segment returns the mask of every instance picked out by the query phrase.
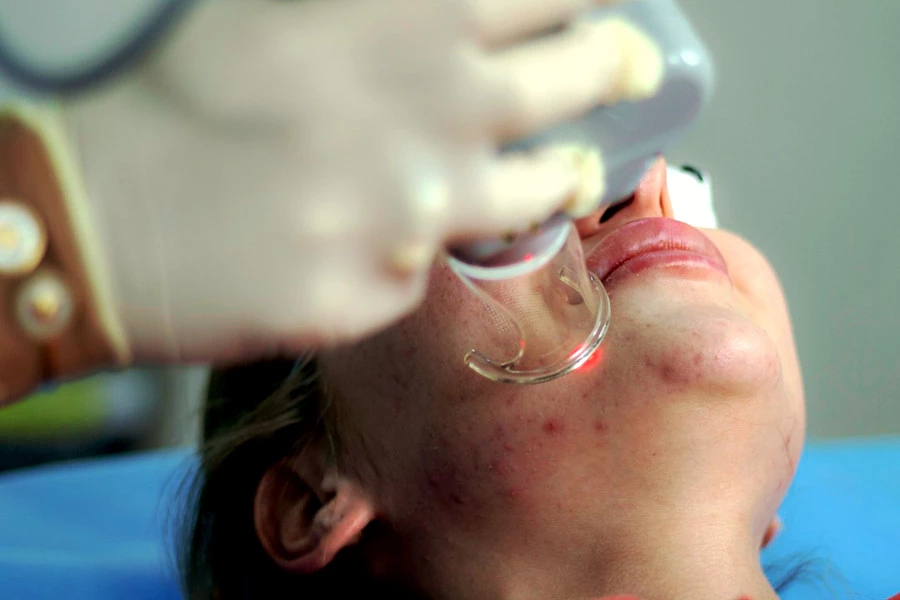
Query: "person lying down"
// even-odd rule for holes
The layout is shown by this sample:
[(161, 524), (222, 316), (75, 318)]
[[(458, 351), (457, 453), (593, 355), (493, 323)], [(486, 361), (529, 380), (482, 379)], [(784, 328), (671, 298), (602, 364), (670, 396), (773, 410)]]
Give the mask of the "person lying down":
[(738, 236), (720, 229), (698, 229), (675, 220), (662, 159), (627, 203), (577, 221), (590, 269), (602, 278), (610, 296), (613, 317), (598, 357), (567, 377), (533, 387), (496, 384), (473, 373), (461, 361), (472, 331), (488, 326), (478, 300), (441, 264), (434, 265), (425, 304), (412, 315), (369, 340), (309, 356), (298, 365), (279, 360), (220, 371), (211, 378), (197, 478), (185, 518), (182, 570), (187, 597), (197, 599), (358, 598), (382, 591), (395, 598), (454, 600), (589, 600), (625, 594), (647, 600), (764, 600), (777, 598), (777, 583), (767, 580), (759, 552), (777, 530), (776, 512), (792, 480), (804, 442), (805, 416), (803, 388), (786, 303), (776, 274), (759, 251)]

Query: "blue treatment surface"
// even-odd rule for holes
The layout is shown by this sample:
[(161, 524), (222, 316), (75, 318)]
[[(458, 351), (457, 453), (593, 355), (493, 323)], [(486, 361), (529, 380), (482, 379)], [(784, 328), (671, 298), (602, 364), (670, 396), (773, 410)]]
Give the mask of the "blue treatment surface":
[[(188, 450), (173, 450), (24, 470), (0, 476), (0, 597), (13, 599), (175, 600), (179, 598), (168, 535), (173, 508), (172, 495), (178, 488), (183, 475), (193, 462)], [(799, 561), (808, 565), (799, 578), (783, 592), (783, 600), (816, 600), (842, 598), (885, 600), (900, 591), (900, 437), (846, 440), (808, 445), (795, 480), (781, 511), (786, 528), (763, 555), (764, 563), (775, 567), (774, 572), (788, 570)]]

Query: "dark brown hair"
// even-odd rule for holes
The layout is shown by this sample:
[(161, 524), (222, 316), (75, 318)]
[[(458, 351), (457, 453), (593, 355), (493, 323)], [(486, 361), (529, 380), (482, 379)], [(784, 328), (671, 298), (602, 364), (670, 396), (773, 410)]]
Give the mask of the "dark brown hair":
[(326, 448), (337, 448), (329, 398), (320, 380), (315, 358), (308, 357), (295, 365), (294, 361), (271, 361), (214, 371), (210, 377), (204, 410), (199, 462), (189, 478), (181, 522), (178, 560), (185, 597), (191, 600), (219, 600), (296, 597), (301, 589), (305, 598), (339, 598), (349, 594), (340, 591), (351, 567), (357, 576), (348, 578), (357, 581), (363, 573), (353, 562), (352, 552), (344, 552), (329, 568), (314, 576), (301, 578), (280, 570), (262, 548), (254, 528), (253, 505), (258, 483), (270, 467), (296, 454), (309, 444), (327, 441)]

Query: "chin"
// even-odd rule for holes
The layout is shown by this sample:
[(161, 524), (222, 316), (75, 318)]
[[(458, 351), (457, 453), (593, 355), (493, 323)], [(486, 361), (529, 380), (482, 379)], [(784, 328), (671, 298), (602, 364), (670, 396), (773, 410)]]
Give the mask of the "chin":
[[(764, 329), (751, 323), (730, 322), (718, 328), (711, 328), (707, 333), (709, 343), (703, 344), (700, 352), (691, 354), (691, 348), (684, 348), (696, 365), (699, 361), (699, 368), (711, 386), (719, 391), (741, 396), (752, 395), (768, 391), (782, 382), (780, 359), (776, 345)], [(698, 362), (696, 354), (701, 356)]]
[(610, 346), (620, 343), (631, 349), (629, 362), (649, 372), (665, 391), (730, 396), (743, 396), (760, 393), (782, 382), (782, 370), (777, 347), (765, 329), (745, 319), (727, 314), (683, 314), (665, 319), (654, 325), (639, 321), (623, 324), (620, 331), (611, 331)]

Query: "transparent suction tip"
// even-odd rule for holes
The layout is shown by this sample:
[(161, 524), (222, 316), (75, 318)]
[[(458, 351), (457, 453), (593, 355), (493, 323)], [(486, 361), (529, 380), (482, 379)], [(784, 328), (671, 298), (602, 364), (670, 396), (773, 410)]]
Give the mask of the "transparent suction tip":
[(580, 238), (570, 220), (561, 216), (546, 223), (541, 230), (518, 240), (486, 259), (475, 259), (461, 251), (448, 255), (449, 266), (466, 285), (485, 302), (494, 327), (477, 332), (471, 349), (463, 356), (467, 366), (487, 378), (499, 382), (526, 384), (542, 383), (569, 373), (587, 361), (603, 341), (610, 320), (610, 306), (607, 294), (600, 281), (586, 270)]

